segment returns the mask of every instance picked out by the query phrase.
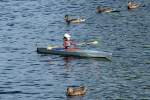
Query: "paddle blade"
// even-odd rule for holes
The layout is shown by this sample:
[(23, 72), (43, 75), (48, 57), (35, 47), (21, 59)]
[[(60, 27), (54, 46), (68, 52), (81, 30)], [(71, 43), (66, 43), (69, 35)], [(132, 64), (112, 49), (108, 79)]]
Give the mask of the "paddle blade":
[(91, 42), (85, 43), (89, 45), (91, 44), (95, 44), (94, 45), (98, 44), (98, 41), (93, 41)]
[(50, 46), (50, 45), (46, 48), (49, 50), (52, 50), (50, 49), (54, 48), (54, 46)]
[(94, 45), (98, 44), (98, 41), (91, 41), (89, 42), (84, 42), (76, 45), (79, 45), (77, 46), (89, 45)]
[(92, 44), (98, 44), (98, 41), (93, 41)]
[(52, 50), (50, 49), (62, 47), (60, 46), (56, 46), (48, 45), (47, 49)]

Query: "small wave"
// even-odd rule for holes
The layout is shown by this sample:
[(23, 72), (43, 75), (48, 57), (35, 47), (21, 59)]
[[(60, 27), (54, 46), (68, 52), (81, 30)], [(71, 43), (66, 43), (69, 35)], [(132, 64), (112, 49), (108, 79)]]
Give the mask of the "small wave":
[(8, 91), (4, 92), (0, 92), (0, 94), (21, 94), (23, 92), (21, 91)]
[(0, 92), (0, 94), (40, 94), (38, 93), (32, 93), (19, 91), (5, 91), (3, 92), (4, 91)]

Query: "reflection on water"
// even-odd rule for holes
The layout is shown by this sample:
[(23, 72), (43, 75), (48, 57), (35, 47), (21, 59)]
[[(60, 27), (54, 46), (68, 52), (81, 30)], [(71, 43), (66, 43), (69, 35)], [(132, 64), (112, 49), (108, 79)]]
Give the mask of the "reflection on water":
[(72, 60), (76, 60), (75, 59), (74, 57), (63, 57), (63, 59), (65, 63), (64, 62), (65, 69), (68, 69), (70, 65), (69, 64)]
[(85, 96), (76, 96), (72, 97), (67, 97), (67, 100), (85, 100), (84, 97)]

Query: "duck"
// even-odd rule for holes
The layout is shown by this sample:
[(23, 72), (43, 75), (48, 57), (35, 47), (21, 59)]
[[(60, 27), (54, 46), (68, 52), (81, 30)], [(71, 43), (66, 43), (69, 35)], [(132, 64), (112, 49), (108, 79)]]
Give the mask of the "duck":
[(106, 12), (106, 13), (113, 12), (120, 12), (120, 11), (112, 9), (112, 8), (107, 7), (103, 7), (97, 6), (96, 11), (97, 13), (101, 13)]
[(64, 17), (65, 21), (69, 24), (72, 23), (80, 23), (85, 21), (85, 19), (83, 17), (75, 19), (72, 19), (68, 16), (70, 15), (65, 15), (65, 19)]
[(106, 7), (108, 8), (104, 7), (97, 6), (96, 11), (97, 13), (108, 12), (112, 12), (113, 10), (114, 9), (110, 8)]
[(129, 3), (128, 1), (128, 9), (134, 9), (140, 6), (139, 4), (136, 4), (130, 1)]
[(67, 87), (66, 95), (69, 96), (78, 96), (85, 95), (86, 91), (86, 88), (84, 86), (80, 86), (78, 87)]

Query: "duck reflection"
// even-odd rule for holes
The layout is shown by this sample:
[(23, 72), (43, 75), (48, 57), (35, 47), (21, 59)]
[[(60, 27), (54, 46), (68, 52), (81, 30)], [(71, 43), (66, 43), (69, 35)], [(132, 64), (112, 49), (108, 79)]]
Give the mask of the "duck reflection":
[(85, 96), (72, 96), (74, 97), (67, 96), (67, 100), (85, 100), (84, 97)]

